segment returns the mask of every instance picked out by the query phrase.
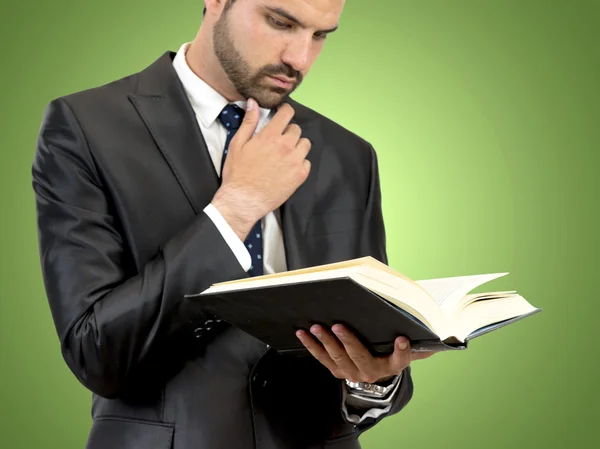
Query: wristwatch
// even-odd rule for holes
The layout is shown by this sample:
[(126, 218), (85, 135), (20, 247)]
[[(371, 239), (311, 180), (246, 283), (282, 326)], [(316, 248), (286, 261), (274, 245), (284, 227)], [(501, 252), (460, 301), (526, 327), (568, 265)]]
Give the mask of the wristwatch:
[(374, 383), (358, 382), (353, 382), (346, 379), (346, 384), (351, 393), (356, 393), (366, 397), (381, 399), (385, 398), (391, 392), (401, 379), (401, 374), (383, 382)]

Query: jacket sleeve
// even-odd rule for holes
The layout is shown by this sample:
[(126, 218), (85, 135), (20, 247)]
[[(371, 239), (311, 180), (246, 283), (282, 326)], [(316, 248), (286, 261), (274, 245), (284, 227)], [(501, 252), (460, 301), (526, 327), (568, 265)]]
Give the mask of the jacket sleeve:
[[(382, 199), (377, 154), (373, 147), (369, 144), (370, 156), (370, 178), (368, 198), (365, 211), (363, 225), (361, 231), (360, 256), (370, 256), (388, 265), (386, 245), (386, 234), (382, 210)], [(387, 416), (397, 413), (403, 409), (412, 398), (413, 390), (413, 385), (410, 366), (403, 371), (399, 386), (394, 395), (389, 411), (374, 418), (366, 418), (357, 426), (362, 433)]]
[(196, 336), (192, 329), (203, 316), (199, 299), (186, 299), (185, 295), (201, 292), (214, 283), (248, 276), (212, 221), (204, 212), (160, 247), (154, 257), (135, 273), (127, 272), (124, 267), (132, 265), (118, 217), (103, 186), (85, 137), (77, 119), (64, 98), (52, 101), (45, 109), (32, 167), (32, 182), (36, 205), (40, 262), (47, 296), (64, 358), (70, 369), (83, 385), (100, 396), (114, 398), (123, 395), (129, 387), (159, 375), (152, 370), (168, 365), (164, 357), (168, 355), (175, 359)]

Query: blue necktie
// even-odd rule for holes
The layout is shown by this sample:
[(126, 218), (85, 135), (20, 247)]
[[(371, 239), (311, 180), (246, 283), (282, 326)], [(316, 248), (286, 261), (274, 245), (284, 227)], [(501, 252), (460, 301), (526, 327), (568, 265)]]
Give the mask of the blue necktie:
[[(250, 276), (258, 276), (263, 275), (263, 251), (262, 238), (261, 219), (253, 227), (244, 242), (251, 256), (252, 265), (249, 271)], [(230, 142), (241, 125), (245, 112), (242, 108), (233, 104), (227, 104), (218, 117), (227, 130), (227, 137), (224, 149), (221, 167), (221, 174), (225, 162)]]

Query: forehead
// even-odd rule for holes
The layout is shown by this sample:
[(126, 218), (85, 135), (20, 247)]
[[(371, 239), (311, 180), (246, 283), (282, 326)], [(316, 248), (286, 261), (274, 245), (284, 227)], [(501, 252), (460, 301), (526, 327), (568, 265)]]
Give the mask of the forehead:
[(258, 7), (266, 10), (267, 8), (276, 9), (280, 9), (292, 15), (296, 18), (301, 20), (308, 26), (313, 26), (317, 28), (323, 25), (337, 25), (344, 6), (345, 0), (248, 0)]

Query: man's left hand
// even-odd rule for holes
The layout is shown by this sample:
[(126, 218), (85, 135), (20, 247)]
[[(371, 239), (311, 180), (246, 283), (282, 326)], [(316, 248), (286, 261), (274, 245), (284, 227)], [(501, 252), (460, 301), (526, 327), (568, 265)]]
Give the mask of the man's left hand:
[(342, 325), (336, 324), (331, 328), (332, 332), (320, 325), (313, 325), (309, 331), (319, 340), (317, 341), (306, 331), (299, 330), (295, 333), (302, 343), (315, 358), (331, 371), (334, 376), (339, 379), (345, 379), (355, 382), (362, 382), (373, 383), (386, 380), (401, 373), (412, 361), (430, 357), (435, 352), (418, 352), (412, 353), (409, 341), (403, 337), (398, 337), (395, 341), (394, 352), (388, 356), (374, 357), (352, 332)]

